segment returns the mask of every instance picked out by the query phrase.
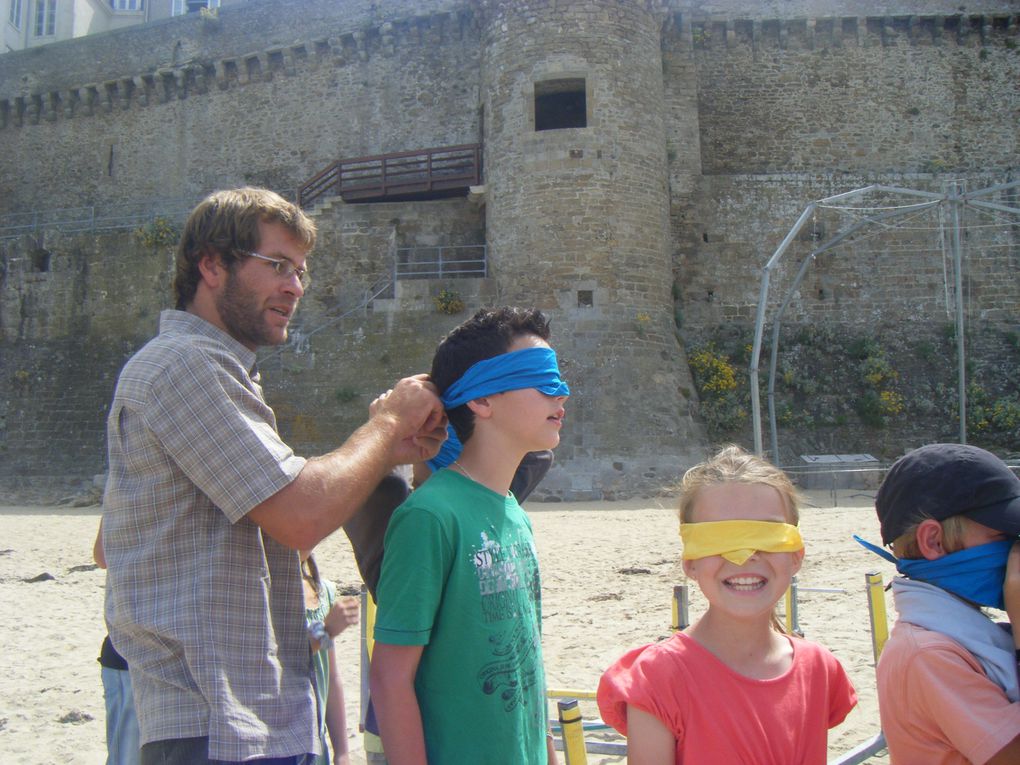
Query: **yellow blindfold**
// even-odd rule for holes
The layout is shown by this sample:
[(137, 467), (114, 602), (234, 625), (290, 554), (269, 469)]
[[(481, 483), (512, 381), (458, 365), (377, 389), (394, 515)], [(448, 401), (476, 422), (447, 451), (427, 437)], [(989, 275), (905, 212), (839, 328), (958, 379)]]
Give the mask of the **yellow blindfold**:
[(682, 558), (686, 560), (697, 559), (718, 555), (738, 565), (743, 565), (756, 551), (769, 552), (793, 552), (803, 549), (804, 545), (798, 527), (784, 523), (736, 520), (728, 521), (680, 524), (680, 534), (683, 544)]

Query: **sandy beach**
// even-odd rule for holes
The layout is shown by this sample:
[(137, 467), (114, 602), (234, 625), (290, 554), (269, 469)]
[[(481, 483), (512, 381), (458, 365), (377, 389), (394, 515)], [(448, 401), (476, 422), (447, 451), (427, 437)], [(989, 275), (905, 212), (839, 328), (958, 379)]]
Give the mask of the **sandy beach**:
[[(105, 572), (94, 567), (91, 553), (101, 508), (0, 507), (0, 601), (4, 605), (0, 641), (4, 647), (0, 677), (0, 763), (96, 765), (105, 762), (104, 710), (97, 654), (105, 632), (102, 615)], [(679, 541), (671, 498), (614, 502), (529, 504), (542, 564), (545, 662), (550, 688), (593, 690), (603, 669), (628, 648), (670, 635), (672, 587), (685, 583), (678, 559)], [(888, 582), (894, 568), (852, 541), (853, 532), (878, 542), (872, 492), (811, 492), (800, 522), (808, 550), (799, 578), (798, 621), (806, 636), (827, 646), (842, 662), (856, 687), (861, 701), (843, 725), (830, 732), (830, 758), (873, 736), (879, 727), (865, 582), (866, 571), (879, 571)], [(353, 627), (338, 639), (337, 652), (342, 661), (353, 763), (365, 763), (363, 740), (357, 726), (360, 714), (360, 633)], [(324, 541), (315, 553), (323, 574), (345, 589), (361, 585), (347, 539), (341, 532)], [(705, 606), (696, 587), (690, 587), (690, 613), (694, 619)], [(622, 757), (589, 754), (590, 764), (624, 763)], [(596, 714), (593, 704), (581, 703), (586, 718)], [(872, 758), (871, 763), (888, 763), (885, 756)]]

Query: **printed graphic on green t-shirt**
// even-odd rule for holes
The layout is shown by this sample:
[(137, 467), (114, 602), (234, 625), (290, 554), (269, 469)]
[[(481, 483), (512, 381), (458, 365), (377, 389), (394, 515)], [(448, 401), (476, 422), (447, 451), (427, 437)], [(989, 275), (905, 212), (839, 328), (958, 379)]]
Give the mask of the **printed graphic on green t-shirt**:
[[(491, 539), (484, 530), (481, 534), (481, 545), (472, 557), (477, 572), (484, 619), (488, 623), (521, 617), (521, 607), (532, 609), (540, 600), (540, 593), (537, 561), (534, 547), (530, 540), (518, 541), (505, 546)], [(523, 587), (528, 589), (523, 602), (520, 591)]]

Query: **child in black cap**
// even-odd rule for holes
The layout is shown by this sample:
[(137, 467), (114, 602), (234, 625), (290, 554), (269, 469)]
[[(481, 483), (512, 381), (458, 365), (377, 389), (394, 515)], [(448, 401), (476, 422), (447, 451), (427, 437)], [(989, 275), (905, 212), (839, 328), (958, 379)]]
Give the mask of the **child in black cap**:
[[(1020, 692), (1017, 663), (1020, 652), (1020, 626), (1015, 634), (1011, 627), (1020, 621), (1020, 545), (1015, 544), (1020, 533), (1020, 481), (999, 458), (978, 447), (954, 444), (933, 444), (910, 452), (893, 464), (875, 498), (883, 544), (892, 546), (893, 554), (857, 538), (863, 545), (896, 563), (900, 575), (891, 583), (898, 619), (880, 659), (877, 674), (881, 721), (893, 765), (943, 765), (971, 763), (1020, 763)], [(1011, 624), (997, 624), (980, 610), (981, 606), (1005, 609)]]

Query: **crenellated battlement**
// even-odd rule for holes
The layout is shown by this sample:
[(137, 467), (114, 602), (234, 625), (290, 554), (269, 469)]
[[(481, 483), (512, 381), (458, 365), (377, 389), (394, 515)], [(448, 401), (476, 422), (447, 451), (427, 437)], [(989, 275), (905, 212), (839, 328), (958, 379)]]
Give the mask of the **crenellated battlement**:
[(705, 17), (675, 14), (672, 19), (672, 27), (679, 31), (682, 40), (692, 47), (705, 49), (732, 48), (739, 46), (807, 49), (807, 50), (840, 48), (847, 44), (862, 47), (905, 45), (934, 45), (983, 46), (1010, 39), (1015, 40), (1020, 33), (1020, 14), (996, 14), (845, 16), (810, 18), (782, 18), (766, 19)]
[[(461, 42), (470, 37), (475, 17), (469, 8), (461, 10), (420, 15), (288, 44), (212, 59), (200, 55), (181, 62), (155, 66), (142, 72), (58, 88), (34, 87), (24, 94), (0, 93), (0, 130), (93, 115), (164, 103), (270, 80), (276, 77), (294, 75), (300, 68), (326, 66), (342, 67), (354, 62), (366, 62), (373, 56), (393, 56), (400, 47), (415, 46), (429, 47)], [(84, 38), (71, 44), (91, 45), (93, 41)], [(120, 34), (131, 35), (135, 29), (127, 29)]]
[[(55, 87), (37, 81), (21, 88), (27, 92), (0, 92), (0, 130), (171, 102), (295, 74), (300, 68), (326, 66), (341, 67), (377, 56), (393, 56), (401, 47), (455, 44), (470, 39), (478, 22), (473, 9), (467, 4), (461, 8), (388, 21), (234, 55), (206, 56), (200, 51), (185, 60), (153, 65), (143, 71)], [(756, 51), (775, 48), (831, 52), (847, 46), (968, 46), (1015, 45), (1020, 33), (1020, 14), (905, 15), (766, 19), (705, 17), (675, 10), (666, 15), (662, 33), (685, 49), (708, 51), (749, 47)], [(90, 46), (94, 41), (84, 38), (71, 44)], [(133, 28), (117, 33), (125, 36), (137, 33)], [(45, 55), (45, 49), (36, 49), (31, 55)]]

